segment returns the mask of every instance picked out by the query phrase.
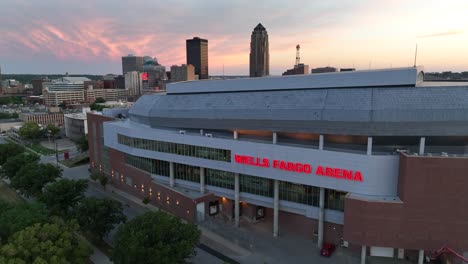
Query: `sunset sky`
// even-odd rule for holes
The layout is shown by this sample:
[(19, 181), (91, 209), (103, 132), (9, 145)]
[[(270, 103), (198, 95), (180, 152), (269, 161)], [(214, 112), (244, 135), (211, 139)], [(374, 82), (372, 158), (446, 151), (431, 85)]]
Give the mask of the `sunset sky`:
[(312, 68), (321, 66), (350, 67), (361, 69), (413, 66), (415, 46), (418, 42), (418, 64), (425, 66), (426, 71), (468, 71), (468, 0), (345, 0), (261, 1), (243, 0), (239, 1), (215, 0), (134, 0), (130, 1), (114, 0), (0, 0), (0, 64), (3, 73), (89, 73), (94, 74), (121, 73), (121, 56), (131, 54), (155, 56), (168, 70), (171, 65), (185, 63), (185, 39), (198, 36), (209, 40), (209, 75), (221, 75), (223, 67), (226, 75), (249, 75), (249, 44), (252, 30), (260, 22), (265, 26), (269, 34), (270, 52), (270, 74), (278, 75), (295, 64), (295, 44), (301, 44), (301, 61)]

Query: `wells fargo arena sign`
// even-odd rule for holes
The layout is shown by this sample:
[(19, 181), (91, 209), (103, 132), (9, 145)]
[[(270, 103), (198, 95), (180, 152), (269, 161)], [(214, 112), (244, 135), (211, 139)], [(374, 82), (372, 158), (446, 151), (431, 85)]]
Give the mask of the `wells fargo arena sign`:
[(282, 160), (271, 160), (267, 158), (255, 157), (244, 155), (235, 154), (234, 159), (235, 163), (237, 163), (252, 166), (267, 168), (271, 168), (281, 170), (292, 172), (308, 174), (314, 174), (318, 176), (330, 177), (345, 180), (363, 182), (362, 172), (358, 171), (355, 171), (341, 168), (321, 166), (319, 165), (314, 168), (311, 164), (286, 161)]

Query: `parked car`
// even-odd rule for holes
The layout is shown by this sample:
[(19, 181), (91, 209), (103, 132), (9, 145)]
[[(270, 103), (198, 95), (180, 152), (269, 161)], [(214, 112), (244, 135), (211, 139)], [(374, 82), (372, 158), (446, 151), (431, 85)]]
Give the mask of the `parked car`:
[(336, 247), (334, 244), (328, 243), (324, 243), (320, 252), (321, 255), (326, 257), (330, 257), (334, 251), (335, 251)]

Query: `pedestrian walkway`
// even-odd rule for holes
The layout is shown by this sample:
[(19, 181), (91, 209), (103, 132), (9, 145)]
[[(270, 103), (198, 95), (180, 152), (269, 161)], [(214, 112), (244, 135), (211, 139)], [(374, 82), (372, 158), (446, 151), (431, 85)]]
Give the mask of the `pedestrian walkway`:
[(91, 255), (90, 259), (93, 263), (98, 264), (112, 264), (113, 262), (101, 251), (97, 248), (93, 246), (94, 253)]
[[(286, 234), (282, 234), (277, 238), (273, 238), (271, 230), (267, 230), (265, 224), (252, 224), (247, 222), (241, 221), (241, 228), (235, 228), (232, 222), (213, 218), (209, 218), (198, 226), (202, 233), (201, 243), (240, 263), (266, 263), (270, 264), (279, 263), (336, 263), (355, 264), (360, 263), (360, 256), (346, 248), (338, 248), (330, 258), (321, 257), (317, 245), (314, 241)], [(139, 198), (117, 189), (110, 185), (105, 189), (151, 210), (158, 210), (158, 208), (150, 204), (143, 204)]]

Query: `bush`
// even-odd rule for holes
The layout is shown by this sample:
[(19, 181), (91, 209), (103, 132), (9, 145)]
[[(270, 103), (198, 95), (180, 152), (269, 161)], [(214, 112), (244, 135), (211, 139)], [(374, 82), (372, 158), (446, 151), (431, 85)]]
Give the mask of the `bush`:
[(145, 198), (141, 201), (145, 204), (148, 204), (150, 201), (149, 197), (143, 197)]
[(94, 181), (97, 181), (101, 176), (99, 173), (95, 172), (94, 172), (90, 174), (90, 178)]

